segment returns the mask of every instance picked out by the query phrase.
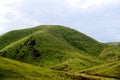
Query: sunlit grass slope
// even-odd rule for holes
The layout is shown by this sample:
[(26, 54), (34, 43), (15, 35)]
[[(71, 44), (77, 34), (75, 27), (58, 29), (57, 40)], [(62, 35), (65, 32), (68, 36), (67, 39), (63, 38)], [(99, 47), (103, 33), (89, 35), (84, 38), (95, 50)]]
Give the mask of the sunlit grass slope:
[(0, 58), (0, 80), (67, 80), (65, 79), (71, 80), (70, 78), (65, 75), (65, 73), (61, 72), (59, 72), (47, 69), (41, 68), (37, 66), (30, 65), (25, 63), (23, 63), (16, 61), (1, 57)]
[(100, 58), (109, 62), (120, 61), (120, 48), (119, 47), (111, 46), (106, 48), (99, 54), (99, 56)]
[(108, 80), (111, 78), (107, 78), (95, 76), (91, 76), (84, 74), (79, 74), (67, 72), (59, 71), (57, 71), (50, 69), (41, 68), (41, 67), (28, 64), (19, 62), (14, 60), (12, 60), (2, 57), (0, 57), (0, 80), (84, 80), (99, 79), (97, 80), (101, 79)]
[(81, 71), (81, 73), (84, 73), (88, 75), (90, 75), (94, 76), (92, 75), (97, 76), (104, 77), (113, 78), (119, 80), (120, 78), (120, 61), (116, 61), (116, 62), (107, 63), (97, 66), (95, 66), (91, 68), (89, 68), (85, 70)]

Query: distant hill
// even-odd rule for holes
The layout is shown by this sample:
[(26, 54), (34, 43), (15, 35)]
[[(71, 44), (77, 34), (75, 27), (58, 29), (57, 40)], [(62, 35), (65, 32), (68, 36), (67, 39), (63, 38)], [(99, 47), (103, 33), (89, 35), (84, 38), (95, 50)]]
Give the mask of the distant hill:
[(120, 47), (120, 42), (110, 42), (106, 43), (107, 45), (111, 46)]
[(120, 48), (118, 47), (110, 46), (112, 47), (105, 48), (99, 55), (100, 58), (109, 62), (111, 62), (120, 61)]

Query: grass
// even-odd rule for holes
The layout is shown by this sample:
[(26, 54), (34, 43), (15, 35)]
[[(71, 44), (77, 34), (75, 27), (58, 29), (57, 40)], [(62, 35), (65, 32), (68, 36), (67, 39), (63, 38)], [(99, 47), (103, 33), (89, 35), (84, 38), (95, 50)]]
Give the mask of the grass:
[[(0, 49), (2, 49), (9, 45), (10, 44), (15, 42), (25, 37), (40, 31), (44, 31), (51, 34), (51, 35), (56, 36), (56, 38), (62, 39), (63, 40), (70, 44), (72, 46), (87, 53), (93, 54), (96, 55), (102, 50), (102, 47), (103, 45), (97, 41), (93, 39), (82, 33), (77, 31), (63, 26), (53, 25), (42, 25), (40, 26), (39, 26), (27, 29), (19, 30), (17, 30), (11, 31), (0, 36)], [(95, 48), (92, 47), (97, 47)], [(79, 46), (80, 45), (82, 46)]]
[(14, 60), (12, 60), (2, 57), (0, 57), (0, 79), (3, 80), (17, 80), (15, 79), (20, 80), (77, 80), (92, 79), (99, 79), (103, 80), (101, 79), (108, 80), (115, 80), (111, 78), (106, 78), (95, 76), (91, 76), (84, 74), (73, 73), (71, 72), (72, 73), (68, 72), (58, 71), (50, 69), (42, 68), (41, 67), (28, 64), (19, 62)]
[(113, 62), (118, 61), (120, 60), (120, 48), (118, 47), (110, 46), (112, 47), (108, 47), (103, 50), (99, 55), (100, 58), (105, 60), (109, 62)]
[(61, 71), (74, 72), (78, 70), (82, 70), (93, 66), (102, 64), (104, 62), (102, 61), (101, 61), (98, 59), (92, 56), (85, 55), (78, 53), (74, 53), (73, 52), (74, 56), (72, 54), (72, 57), (66, 60), (65, 61), (54, 66), (51, 68), (53, 69)]
[[(70, 65), (73, 71), (74, 70), (79, 69), (79, 67), (74, 67), (75, 64), (80, 63), (77, 65), (81, 66), (80, 69), (82, 69), (93, 66), (94, 65), (100, 64), (101, 63), (94, 60), (91, 60), (95, 58), (91, 56), (91, 58), (90, 60), (88, 56), (93, 55), (95, 55), (96, 50), (98, 52), (99, 52), (98, 50), (100, 46), (98, 46), (100, 43), (93, 39), (85, 35), (84, 34), (69, 28), (61, 26), (46, 26), (42, 25), (44, 26), (40, 26), (33, 28), (28, 29), (13, 31), (12, 33), (15, 32), (12, 35), (13, 38), (9, 39), (11, 40), (8, 41), (12, 43), (10, 44), (0, 50), (2, 56), (16, 60), (23, 62), (29, 63), (41, 66), (42, 67), (52, 68), (53, 67), (56, 65), (62, 65), (59, 67), (63, 67), (65, 65)], [(15, 40), (18, 39), (17, 35), (17, 34), (23, 37), (23, 38), (20, 39), (16, 41)], [(73, 57), (75, 61), (71, 62), (70, 59), (72, 59)], [(1, 36), (3, 37), (3, 39), (5, 38), (6, 34)], [(6, 36), (10, 36), (11, 32)], [(23, 35), (24, 31), (26, 33)], [(83, 56), (84, 54), (84, 57), (80, 57)], [(92, 48), (95, 47), (97, 48)], [(80, 48), (79, 46), (80, 44)], [(98, 54), (97, 52), (96, 54)], [(28, 36), (25, 36), (26, 35)], [(90, 51), (92, 52), (89, 52)], [(68, 64), (65, 64), (66, 63)]]
[(73, 29), (68, 28), (63, 26), (55, 25), (40, 25), (42, 26), (38, 26), (31, 28), (27, 29), (17, 30), (11, 31), (0, 36), (0, 56), (4, 56), (0, 58), (0, 79), (4, 80), (28, 80), (58, 80), (88, 80), (86, 79), (95, 80), (109, 80), (120, 79), (119, 74), (120, 76), (120, 71), (119, 73), (120, 67), (120, 61), (119, 63), (120, 57), (120, 52), (119, 43), (101, 43), (86, 35)]
[(64, 27), (53, 27), (55, 28), (51, 28), (47, 31), (49, 31), (49, 33), (53, 34), (53, 35), (61, 38), (65, 40), (72, 46), (78, 49), (79, 50), (81, 50), (85, 52), (86, 53), (88, 53), (92, 55), (98, 55), (104, 47), (103, 48), (104, 44), (100, 43), (92, 38), (84, 34), (73, 29), (68, 28)]
[(23, 63), (16, 61), (1, 57), (0, 58), (0, 64), (1, 62), (0, 67), (0, 79), (5, 80), (12, 80), (16, 79), (19, 80), (17, 79), (24, 80), (34, 80), (32, 79), (39, 80), (63, 80), (67, 79), (69, 80), (69, 77), (65, 77), (65, 74), (64, 73), (52, 70), (41, 68), (37, 66), (34, 66), (29, 64)]
[(92, 67), (81, 71), (80, 73), (85, 73), (85, 74), (97, 76), (106, 77), (117, 79), (120, 79), (120, 71), (119, 73), (120, 69), (120, 62), (119, 61), (115, 61), (117, 62), (105, 63), (101, 65)]

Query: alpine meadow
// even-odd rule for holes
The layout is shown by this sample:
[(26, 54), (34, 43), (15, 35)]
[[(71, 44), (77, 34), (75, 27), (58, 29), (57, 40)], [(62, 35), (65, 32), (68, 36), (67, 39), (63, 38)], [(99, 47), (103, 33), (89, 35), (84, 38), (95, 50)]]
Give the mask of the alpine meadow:
[(113, 42), (103, 43), (96, 40), (78, 31), (64, 26), (58, 25), (42, 25), (38, 26), (26, 29), (16, 30), (11, 31), (0, 35), (0, 80), (120, 80), (120, 43), (118, 42)]

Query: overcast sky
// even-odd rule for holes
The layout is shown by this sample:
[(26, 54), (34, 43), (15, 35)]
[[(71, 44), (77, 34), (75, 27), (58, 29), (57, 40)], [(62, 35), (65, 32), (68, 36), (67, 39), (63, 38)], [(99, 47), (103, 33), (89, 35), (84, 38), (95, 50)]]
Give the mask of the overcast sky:
[(67, 26), (73, 28), (82, 32), (102, 42), (108, 42), (119, 41), (120, 43), (120, 0), (0, 0), (0, 34), (2, 34), (8, 31), (18, 29), (26, 28), (44, 24), (54, 24)]

